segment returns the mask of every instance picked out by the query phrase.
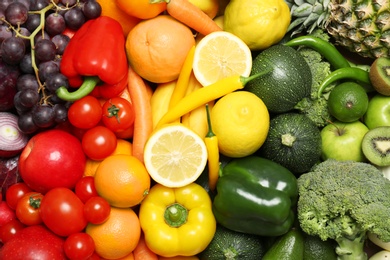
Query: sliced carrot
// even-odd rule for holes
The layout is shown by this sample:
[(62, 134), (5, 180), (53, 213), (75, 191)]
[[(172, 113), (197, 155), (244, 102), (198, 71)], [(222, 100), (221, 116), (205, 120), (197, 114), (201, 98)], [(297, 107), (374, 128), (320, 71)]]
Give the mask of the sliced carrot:
[(143, 156), (144, 148), (145, 144), (151, 133), (153, 128), (152, 112), (150, 102), (150, 93), (148, 87), (145, 83), (143, 79), (129, 66), (128, 81), (128, 88), (132, 102), (135, 113), (134, 129), (132, 142), (133, 146), (133, 153), (131, 153), (143, 163)]
[(158, 3), (167, 2), (167, 10), (166, 8), (167, 13), (179, 21), (198, 32), (203, 35), (208, 35), (209, 33), (222, 30), (215, 21), (204, 12), (198, 7), (189, 1), (187, 0), (150, 0), (150, 3)]
[(153, 252), (149, 249), (145, 241), (144, 235), (142, 233), (141, 236), (137, 245), (135, 249), (133, 250), (134, 260), (158, 260), (158, 256)]

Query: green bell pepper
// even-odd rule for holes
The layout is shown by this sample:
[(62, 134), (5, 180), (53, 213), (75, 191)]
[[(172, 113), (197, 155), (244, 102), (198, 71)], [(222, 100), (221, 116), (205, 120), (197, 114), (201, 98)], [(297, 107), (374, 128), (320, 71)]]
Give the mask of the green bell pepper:
[(265, 236), (279, 236), (288, 232), (292, 226), (295, 218), (294, 208), (296, 204), (298, 196), (297, 181), (295, 176), (286, 168), (270, 160), (253, 155), (245, 157), (233, 159), (224, 167), (217, 183), (217, 194), (214, 199), (213, 204), (213, 212), (216, 218), (217, 222), (229, 229), (240, 232)]

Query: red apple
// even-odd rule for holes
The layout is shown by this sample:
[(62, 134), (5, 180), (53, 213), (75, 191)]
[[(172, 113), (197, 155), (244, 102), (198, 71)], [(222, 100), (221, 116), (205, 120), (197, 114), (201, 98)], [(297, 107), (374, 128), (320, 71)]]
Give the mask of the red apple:
[(63, 187), (73, 189), (78, 180), (83, 176), (86, 161), (86, 157), (82, 149), (81, 142), (76, 137), (65, 131), (57, 129), (53, 129), (42, 132), (36, 135), (31, 138), (22, 152), (19, 159), (19, 170), (21, 177), (28, 186), (34, 190), (41, 193), (45, 193), (49, 190), (56, 187)]

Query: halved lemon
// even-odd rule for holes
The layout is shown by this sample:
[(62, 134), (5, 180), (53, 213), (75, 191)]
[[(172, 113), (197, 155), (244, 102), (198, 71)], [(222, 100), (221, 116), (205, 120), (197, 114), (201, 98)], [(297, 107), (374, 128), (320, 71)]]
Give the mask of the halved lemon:
[(209, 34), (200, 40), (197, 44), (195, 49), (193, 65), (193, 71), (196, 78), (204, 87), (214, 83), (220, 79), (235, 75), (249, 76), (252, 68), (252, 55), (248, 46), (238, 37), (231, 33), (223, 31), (218, 31)]
[(146, 168), (153, 180), (167, 187), (182, 187), (195, 181), (200, 176), (206, 165), (207, 161), (207, 150), (204, 141), (194, 131), (179, 123), (174, 123), (158, 128), (149, 138), (144, 148), (144, 162)]

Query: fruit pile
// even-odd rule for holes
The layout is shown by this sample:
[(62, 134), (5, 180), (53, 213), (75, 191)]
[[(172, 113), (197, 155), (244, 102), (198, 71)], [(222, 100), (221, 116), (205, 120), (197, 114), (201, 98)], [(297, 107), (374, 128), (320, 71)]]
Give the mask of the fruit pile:
[[(333, 259), (357, 254), (358, 250), (345, 253), (337, 250), (333, 238), (323, 242), (316, 234), (301, 229), (298, 218), (299, 178), (322, 162), (333, 160), (368, 164), (382, 174), (384, 186), (390, 187), (389, 166), (390, 121), (387, 112), (390, 102), (390, 52), (385, 28), (379, 28), (380, 47), (364, 42), (366, 48), (359, 48), (354, 37), (354, 47), (346, 49), (335, 28), (340, 21), (332, 20), (327, 28), (316, 28), (303, 22), (302, 7), (282, 0), (103, 0), (3, 0), (0, 4), (0, 259), (136, 259), (182, 260), (209, 259)], [(367, 237), (365, 250), (359, 259), (389, 257), (389, 244), (374, 234), (374, 222), (361, 237)], [(330, 19), (335, 16), (336, 4), (332, 2), (332, 11), (324, 7), (323, 13)], [(377, 21), (390, 9), (388, 5), (378, 11)]]

